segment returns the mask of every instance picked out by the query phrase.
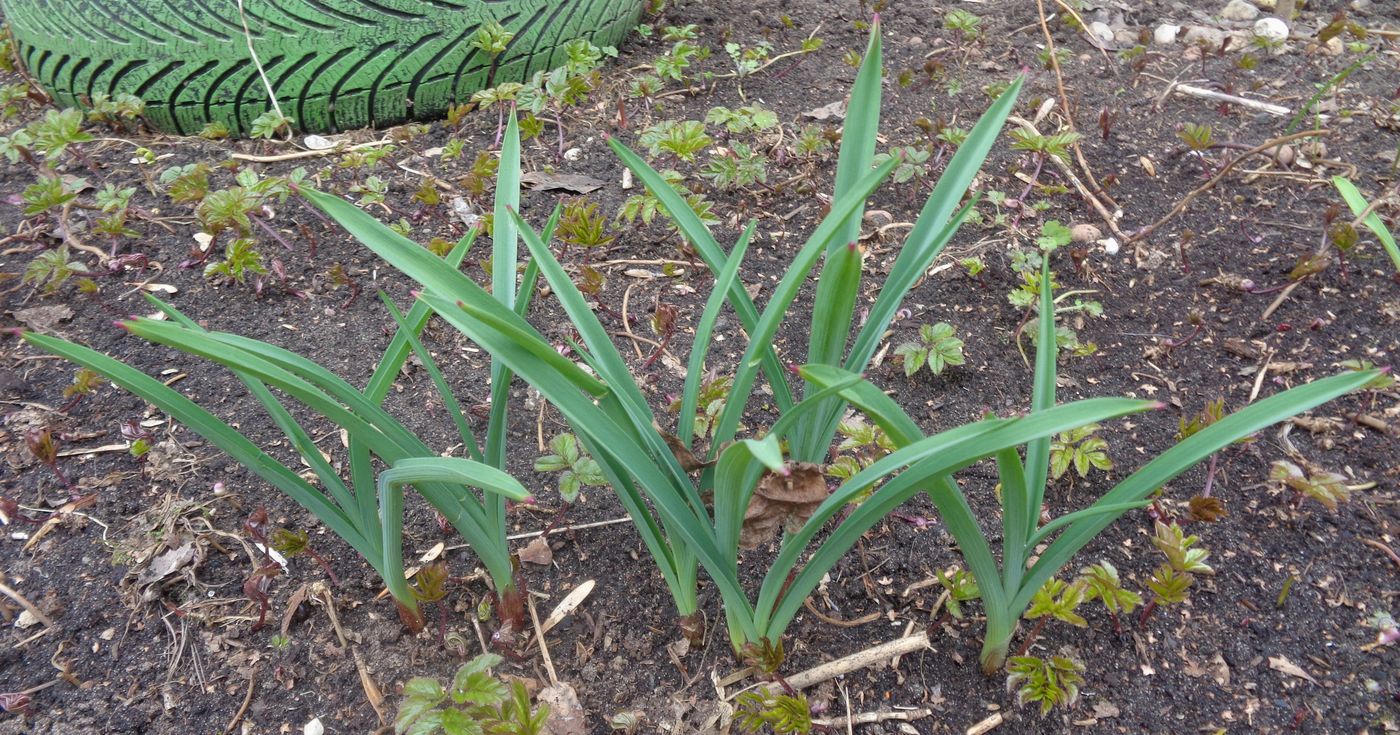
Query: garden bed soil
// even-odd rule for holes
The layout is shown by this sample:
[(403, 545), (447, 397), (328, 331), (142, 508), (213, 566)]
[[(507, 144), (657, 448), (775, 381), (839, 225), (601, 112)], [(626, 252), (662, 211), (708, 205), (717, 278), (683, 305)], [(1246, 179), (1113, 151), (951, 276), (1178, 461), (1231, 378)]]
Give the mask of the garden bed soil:
[[(470, 620), (489, 590), (457, 538), (440, 533), (426, 506), (410, 504), (405, 555), (412, 562), (439, 545), (461, 581), (438, 607), (450, 635), (406, 636), (370, 568), (301, 509), (185, 430), (159, 422), (157, 453), (142, 464), (119, 450), (123, 422), (164, 417), (109, 385), (58, 414), (74, 369), (10, 339), (0, 349), (2, 492), (43, 520), (68, 494), (24, 446), (26, 429), (46, 425), (62, 437), (62, 470), (96, 499), (48, 530), (14, 521), (0, 544), (6, 584), (35, 603), (56, 625), (17, 627), (20, 608), (0, 599), (8, 626), (0, 650), (0, 692), (59, 682), (33, 693), (29, 714), (0, 717), (0, 733), (140, 733), (299, 732), (315, 717), (330, 734), (377, 731), (409, 676), (448, 677), (479, 645)], [(1319, 433), (1291, 423), (1221, 453), (1214, 492), (1229, 514), (1216, 523), (1191, 523), (1217, 572), (1194, 586), (1188, 602), (1118, 631), (1097, 602), (1083, 606), (1087, 628), (1051, 623), (1034, 645), (1039, 655), (1067, 651), (1088, 665), (1077, 706), (1041, 716), (976, 666), (983, 627), (974, 602), (963, 619), (948, 616), (933, 574), (960, 561), (928, 501), (917, 500), (869, 532), (810, 602), (836, 626), (805, 610), (789, 629), (787, 673), (923, 630), (931, 647), (810, 690), (823, 715), (930, 708), (927, 718), (855, 726), (855, 732), (960, 733), (990, 717), (1002, 717), (998, 732), (1389, 732), (1400, 726), (1398, 661), (1364, 620), (1397, 605), (1399, 526), (1400, 402), (1393, 390), (1346, 397), (1310, 414), (1335, 421)], [(1277, 294), (1257, 295), (1202, 282), (1223, 273), (1281, 285), (1297, 260), (1317, 247), (1326, 211), (1339, 201), (1327, 177), (1346, 172), (1368, 194), (1395, 187), (1397, 41), (1372, 36), (1375, 56), (1323, 100), (1326, 151), (1310, 169), (1248, 161), (1140, 245), (1089, 246), (1080, 267), (1056, 266), (1063, 287), (1091, 291), (1105, 313), (1071, 322), (1095, 354), (1061, 360), (1060, 400), (1116, 394), (1161, 400), (1166, 408), (1106, 428), (1114, 470), (1049, 489), (1052, 516), (1083, 505), (1173, 442), (1181, 422), (1218, 397), (1230, 408), (1336, 371), (1344, 359), (1391, 364), (1400, 338), (1400, 283), (1374, 241), (1300, 285), (1267, 319), (1260, 316)], [(5, 294), (3, 326), (36, 328), (87, 344), (168, 381), (290, 462), (291, 454), (253, 399), (220, 369), (115, 330), (112, 319), (152, 311), (138, 293), (166, 283), (165, 298), (209, 327), (282, 344), (363, 385), (394, 328), (374, 292), (408, 305), (412, 284), (293, 199), (269, 218), (294, 249), (262, 237), (259, 247), (286, 270), (287, 286), (217, 285), (182, 267), (199, 224), (151, 183), (166, 166), (286, 150), (273, 144), (108, 133), (85, 147), (93, 166), (66, 165), (94, 185), (136, 186), (132, 204), (166, 220), (138, 222), (126, 247), (149, 257), (151, 269), (98, 277), (99, 293), (41, 296), (25, 285)], [(1134, 230), (1166, 214), (1237, 150), (1181, 154), (1183, 124), (1210, 124), (1216, 140), (1254, 145), (1283, 134), (1290, 119), (1165, 92), (1166, 81), (1203, 79), (1295, 109), (1359, 56), (1325, 54), (1301, 41), (1242, 70), (1237, 49), (1192, 60), (1183, 44), (1153, 48), (1142, 73), (1053, 22), (1085, 157)], [(713, 680), (734, 671), (713, 587), (701, 589), (711, 628), (707, 647), (685, 649), (666, 592), (634, 530), (623, 523), (551, 534), (552, 564), (524, 566), (542, 616), (581, 583), (596, 583), (585, 603), (547, 636), (554, 672), (577, 690), (592, 733), (621, 711), (642, 712), (642, 732), (711, 732), (721, 705)], [(867, 10), (852, 2), (673, 3), (656, 26), (696, 24), (700, 41), (716, 50), (702, 68), (726, 72), (725, 41), (791, 50), (811, 33), (826, 41), (814, 54), (645, 106), (625, 97), (628, 82), (668, 46), (658, 38), (632, 40), (602, 72), (601, 89), (565, 119), (565, 158), (557, 161), (553, 126), (525, 146), (526, 168), (592, 176), (604, 185), (586, 196), (612, 214), (629, 194), (604, 135), (632, 142), (640, 129), (660, 119), (702, 119), (709, 107), (759, 103), (778, 113), (787, 136), (816, 121), (805, 114), (839, 100), (855, 76), (843, 55), (864, 49)], [(948, 321), (966, 343), (966, 365), (907, 378), (890, 355), (868, 373), (930, 431), (1029, 406), (1030, 376), (1014, 335), (1025, 314), (1005, 297), (1018, 284), (1007, 251), (1032, 242), (1044, 220), (1106, 225), (1071, 189), (1012, 228), (985, 223), (965, 225), (892, 328), (891, 344), (913, 337), (919, 324)], [(1035, 58), (1043, 43), (1033, 3), (977, 4), (985, 39), (964, 44), (942, 26), (942, 6), (895, 2), (881, 13), (887, 61), (882, 147), (927, 142), (920, 118), (969, 126), (990, 102), (982, 87), (1028, 72), (1016, 114), (1030, 118), (1058, 86)], [(336, 156), (244, 165), (274, 176), (305, 165), (323, 189), (342, 193), (372, 173), (389, 184), (384, 219), (409, 218), (416, 241), (461, 236), (460, 221), (412, 200), (426, 173), (455, 185), (496, 135), (496, 114), (476, 111), (457, 130), (441, 122), (399, 135), (397, 149), (372, 171), (336, 167)], [(598, 300), (642, 337), (656, 304), (674, 305), (682, 326), (669, 351), (682, 357), (712, 280), (660, 220), (651, 226), (616, 224), (616, 240), (601, 252), (565, 251), (566, 265), (590, 263), (607, 277)], [(762, 302), (826, 206), (835, 156), (774, 161), (767, 185), (739, 194), (711, 191), (720, 242), (731, 242), (750, 216), (760, 224), (743, 278)], [(241, 591), (252, 566), (240, 525), (260, 505), (278, 526), (307, 530), (342, 582), (330, 587), (316, 564), (299, 556), (273, 583), (268, 627), (253, 633), (256, 606)], [(519, 533), (544, 528), (559, 505), (551, 476), (532, 471), (537, 442), (566, 428), (520, 384), (514, 389), (511, 468), (539, 496), (538, 506), (512, 511)], [(1147, 512), (1131, 512), (1085, 549), (1071, 569), (1108, 559), (1139, 592), (1158, 561)], [(874, 280), (889, 267), (905, 229), (880, 225), (913, 221), (927, 188), (918, 180), (877, 191), (863, 241)], [(1334, 512), (1265, 481), (1269, 463), (1294, 453), (1363, 487)], [(407, 368), (387, 404), (408, 426), (448, 448), (450, 423), (423, 370)], [(466, 403), (484, 403), (488, 357), (438, 323), (426, 338)], [(978, 179), (978, 189), (1018, 196), (1029, 168), (1003, 137)], [(1148, 32), (1165, 20), (1200, 23), (1184, 5), (1105, 3), (1103, 19)], [(669, 358), (642, 367), (652, 346), (619, 338), (662, 407), (682, 380)], [(986, 528), (997, 528), (993, 467), (978, 464), (960, 476)], [(623, 512), (605, 488), (590, 488), (565, 525), (618, 519)], [(1178, 516), (1206, 481), (1200, 466), (1164, 488), (1160, 507)], [(534, 648), (500, 670), (538, 685), (549, 678)], [(8, 243), (3, 271), (19, 271), (53, 239)], [(567, 337), (566, 320), (545, 298), (531, 317), (551, 339)], [(0, 191), (13, 203), (36, 174), (24, 164), (5, 166)], [(799, 354), (808, 329), (799, 307), (779, 337), (784, 355)], [(538, 226), (561, 194), (532, 190), (521, 206)], [(730, 320), (711, 364), (733, 364), (743, 340)], [(1380, 2), (1349, 15), (1367, 27), (1400, 26)], [(1298, 28), (1314, 29), (1345, 4), (1319, 1), (1305, 9)], [(5, 234), (31, 228), (17, 204), (0, 207)], [(463, 158), (443, 162), (439, 150), (454, 136), (467, 141)], [(745, 569), (763, 570), (772, 548), (744, 554)], [(988, 265), (977, 279), (955, 264), (970, 256)], [(132, 163), (134, 144), (156, 152), (155, 165)], [(1174, 350), (1166, 342), (1188, 335), (1196, 312), (1203, 330)], [(477, 278), (488, 247), (479, 243), (467, 271)], [(25, 104), (7, 131), (43, 113)], [(366, 686), (384, 693), (377, 714)]]

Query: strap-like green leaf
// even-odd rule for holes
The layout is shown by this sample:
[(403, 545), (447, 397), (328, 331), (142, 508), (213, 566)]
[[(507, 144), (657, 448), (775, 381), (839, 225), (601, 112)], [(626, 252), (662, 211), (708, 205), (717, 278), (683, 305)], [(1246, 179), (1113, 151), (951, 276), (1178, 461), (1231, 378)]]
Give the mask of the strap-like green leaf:
[(702, 386), (705, 362), (710, 348), (714, 328), (727, 295), (735, 282), (757, 222), (751, 221), (737, 242), (722, 270), (718, 275), (701, 316), (697, 323), (691, 349), (678, 417), (677, 435), (682, 445), (688, 447), (692, 444), (699, 392)]
[[(1222, 419), (1180, 442), (1122, 481), (1089, 508), (1129, 504), (1142, 500), (1177, 476), (1233, 442), (1362, 387), (1382, 373), (1376, 369), (1344, 373), (1299, 386), (1270, 397)], [(1040, 586), (1069, 561), (1071, 557), (1122, 513), (1103, 513), (1088, 516), (1074, 523), (1055, 540), (1027, 574), (1012, 603), (1014, 609), (1022, 609)]]

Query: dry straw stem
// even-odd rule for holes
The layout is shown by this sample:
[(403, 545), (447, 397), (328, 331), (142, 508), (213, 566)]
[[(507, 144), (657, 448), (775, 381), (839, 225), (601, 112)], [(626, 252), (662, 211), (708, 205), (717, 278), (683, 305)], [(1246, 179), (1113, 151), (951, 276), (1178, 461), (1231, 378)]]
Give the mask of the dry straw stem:
[(1175, 84), (1169, 90), (1190, 96), (1214, 101), (1225, 102), (1274, 115), (1286, 117), (1292, 115), (1292, 110), (1286, 107), (1223, 93), (1186, 84)]
[(844, 725), (849, 726), (871, 724), (889, 721), (896, 721), (909, 722), (931, 716), (933, 712), (930, 708), (919, 708), (921, 709), (881, 712), (869, 712), (828, 719), (813, 719), (812, 724), (824, 727), (836, 727)]
[[(278, 117), (283, 120), (287, 119), (282, 110), (262, 64), (254, 48), (252, 36), (244, 9), (244, 0), (237, 0), (237, 9), (242, 25), (245, 41), (251, 58), (257, 70), (264, 87), (268, 94), (270, 102)], [(289, 141), (291, 133), (289, 129), (288, 134)]]
[(227, 735), (233, 733), (243, 718), (247, 710), (251, 703), (256, 687), (256, 667), (249, 671), (247, 690), (239, 708), (229, 722), (220, 733)]

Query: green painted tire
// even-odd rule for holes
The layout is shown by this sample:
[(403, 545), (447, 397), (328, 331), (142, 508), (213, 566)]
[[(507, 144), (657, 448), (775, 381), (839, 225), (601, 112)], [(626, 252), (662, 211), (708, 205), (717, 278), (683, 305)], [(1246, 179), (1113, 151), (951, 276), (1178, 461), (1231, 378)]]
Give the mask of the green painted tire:
[[(616, 45), (638, 21), (642, 0), (245, 0), (244, 9), (254, 46), (283, 111), (305, 132), (327, 132), (439, 117), (455, 102), (465, 100), (488, 82), (525, 81), (535, 72), (563, 65), (565, 42), (582, 37), (599, 46)], [(249, 52), (236, 0), (0, 0), (25, 65), (60, 106), (86, 105), (95, 95), (127, 93), (145, 100), (147, 118), (160, 129), (182, 134), (197, 133), (207, 122), (221, 121), (237, 134), (246, 133), (252, 120), (271, 107)], [(480, 26), (494, 19), (516, 34), (493, 68), (491, 58), (470, 44)]]

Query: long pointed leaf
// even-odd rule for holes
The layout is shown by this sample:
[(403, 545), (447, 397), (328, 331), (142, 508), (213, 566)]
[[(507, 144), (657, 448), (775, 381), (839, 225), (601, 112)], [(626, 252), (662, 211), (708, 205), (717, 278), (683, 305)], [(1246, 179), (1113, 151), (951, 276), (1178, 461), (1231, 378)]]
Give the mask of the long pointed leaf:
[[(1174, 478), (1230, 444), (1288, 418), (1302, 413), (1347, 393), (1361, 388), (1381, 374), (1377, 369), (1346, 373), (1318, 380), (1283, 392), (1251, 405), (1214, 423), (1177, 444), (1122, 481), (1090, 507), (1127, 504), (1142, 500)], [(1018, 610), (1028, 604), (1035, 591), (1068, 562), (1071, 557), (1115, 520), (1119, 514), (1106, 513), (1087, 517), (1071, 525), (1053, 542), (1028, 573), (1012, 603)]]

